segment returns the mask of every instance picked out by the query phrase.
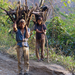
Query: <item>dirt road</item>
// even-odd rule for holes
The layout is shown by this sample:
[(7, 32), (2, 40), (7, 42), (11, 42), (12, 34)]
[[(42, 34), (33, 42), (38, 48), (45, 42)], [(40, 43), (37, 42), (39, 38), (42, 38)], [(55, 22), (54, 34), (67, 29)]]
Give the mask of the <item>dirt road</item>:
[[(41, 62), (33, 61), (35, 60), (30, 60), (30, 74), (33, 75), (72, 75), (72, 74), (65, 70), (62, 66), (54, 64), (49, 64)], [(17, 75), (18, 70), (17, 69), (17, 61), (13, 60), (15, 59), (10, 58), (7, 56), (0, 53), (0, 75)]]

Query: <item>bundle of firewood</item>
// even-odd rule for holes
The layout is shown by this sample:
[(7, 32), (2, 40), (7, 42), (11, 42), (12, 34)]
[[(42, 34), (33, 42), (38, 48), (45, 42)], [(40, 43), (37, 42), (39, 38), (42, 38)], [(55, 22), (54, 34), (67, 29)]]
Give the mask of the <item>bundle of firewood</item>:
[[(13, 9), (9, 7), (9, 11), (8, 11), (4, 9), (1, 6), (0, 9), (4, 10), (7, 13), (6, 15), (8, 15), (12, 22), (15, 22), (16, 21), (18, 26), (18, 25), (20, 19), (24, 19), (26, 21), (27, 26), (29, 26), (30, 21), (32, 19), (33, 22), (36, 23), (36, 21), (38, 17), (41, 16), (43, 18), (43, 21), (45, 23), (47, 17), (48, 7), (42, 4), (44, 4), (44, 0), (41, 0), (40, 5), (37, 4), (35, 4), (35, 6), (33, 5), (31, 9), (28, 8), (28, 6), (27, 6), (27, 0), (25, 0), (25, 4), (22, 5), (20, 4), (20, 1), (17, 3), (19, 5), (16, 7), (16, 9)], [(34, 16), (34, 19), (33, 19)], [(32, 17), (32, 18), (31, 17)]]

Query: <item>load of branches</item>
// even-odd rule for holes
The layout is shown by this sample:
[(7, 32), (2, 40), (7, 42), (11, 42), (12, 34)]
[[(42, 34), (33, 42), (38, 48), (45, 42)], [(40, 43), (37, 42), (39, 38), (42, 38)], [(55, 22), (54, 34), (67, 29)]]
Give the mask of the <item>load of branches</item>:
[(35, 7), (33, 4), (31, 9), (29, 9), (27, 5), (27, 0), (25, 0), (25, 2), (22, 6), (19, 0), (18, 4), (17, 2), (17, 6), (16, 9), (13, 9), (9, 7), (9, 11), (5, 10), (4, 8), (0, 7), (0, 9), (4, 10), (6, 12), (6, 16), (7, 14), (13, 23), (16, 21), (17, 22), (17, 26), (18, 24), (20, 19), (24, 19), (26, 22), (27, 26), (29, 26), (29, 25), (31, 18), (33, 22), (36, 23), (38, 17), (41, 16), (43, 19), (43, 23), (45, 23), (47, 18), (48, 11), (48, 7), (44, 5), (44, 0), (41, 0), (40, 4), (38, 5), (36, 2)]

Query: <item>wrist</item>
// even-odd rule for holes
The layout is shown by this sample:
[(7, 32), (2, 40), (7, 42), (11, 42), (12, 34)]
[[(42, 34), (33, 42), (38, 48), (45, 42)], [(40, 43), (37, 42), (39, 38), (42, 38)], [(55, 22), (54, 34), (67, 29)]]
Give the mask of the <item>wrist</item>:
[(43, 31), (42, 32), (43, 34)]
[(17, 28), (14, 28), (14, 31), (17, 31)]
[(25, 30), (28, 31), (28, 29)]

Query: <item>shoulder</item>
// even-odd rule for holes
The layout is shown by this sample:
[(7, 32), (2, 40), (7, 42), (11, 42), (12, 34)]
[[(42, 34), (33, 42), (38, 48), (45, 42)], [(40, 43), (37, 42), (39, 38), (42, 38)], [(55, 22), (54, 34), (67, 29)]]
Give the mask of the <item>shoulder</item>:
[(44, 27), (46, 28), (46, 25), (44, 23), (43, 26)]
[(38, 26), (36, 23), (35, 26)]
[(21, 31), (20, 27), (19, 29), (18, 27), (17, 32)]
[(28, 31), (30, 31), (30, 28), (28, 28)]
[(17, 31), (14, 33), (18, 34), (20, 31), (19, 27), (18, 29), (17, 27)]
[(43, 24), (44, 31), (45, 30), (47, 29), (45, 24)]
[(39, 25), (35, 24), (35, 28), (39, 27), (37, 26)]
[[(27, 27), (28, 32), (29, 30), (30, 32), (30, 28)], [(26, 31), (26, 28), (24, 28), (25, 29)]]
[(28, 32), (30, 33), (30, 28), (28, 28)]
[(46, 27), (46, 25), (44, 24), (42, 25)]

